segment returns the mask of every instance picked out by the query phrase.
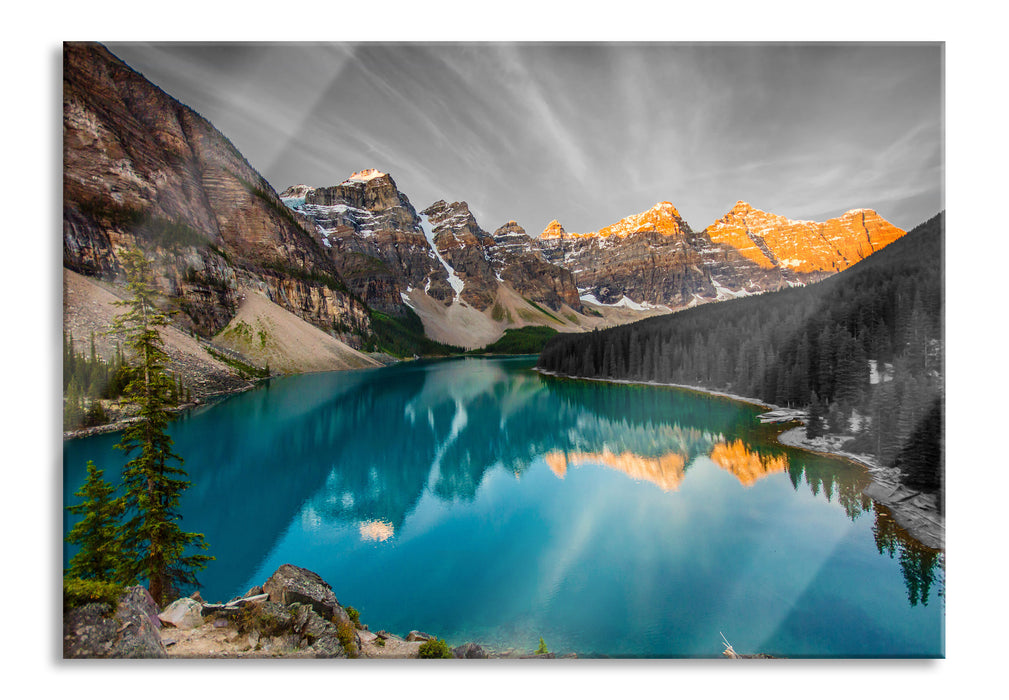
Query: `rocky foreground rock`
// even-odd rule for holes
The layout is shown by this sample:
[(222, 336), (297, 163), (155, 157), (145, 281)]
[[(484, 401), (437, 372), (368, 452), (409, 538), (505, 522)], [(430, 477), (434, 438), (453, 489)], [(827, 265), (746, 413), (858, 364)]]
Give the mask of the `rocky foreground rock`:
[[(93, 603), (64, 613), (64, 658), (229, 658), (260, 657), (323, 658), (419, 658), (422, 646), (436, 637), (414, 629), (403, 637), (381, 630), (374, 633), (358, 621), (339, 603), (330, 585), (313, 571), (285, 563), (261, 586), (254, 587), (243, 596), (224, 603), (205, 603), (198, 593), (178, 599), (160, 611), (145, 588), (136, 585), (125, 592), (114, 612), (107, 604)], [(451, 650), (455, 658), (484, 659), (499, 656), (470, 641)]]
[(147, 590), (140, 586), (134, 586), (125, 592), (114, 611), (106, 603), (91, 603), (67, 612), (64, 616), (63, 637), (64, 658), (163, 658), (168, 655), (161, 637), (161, 622), (158, 617), (157, 606)]

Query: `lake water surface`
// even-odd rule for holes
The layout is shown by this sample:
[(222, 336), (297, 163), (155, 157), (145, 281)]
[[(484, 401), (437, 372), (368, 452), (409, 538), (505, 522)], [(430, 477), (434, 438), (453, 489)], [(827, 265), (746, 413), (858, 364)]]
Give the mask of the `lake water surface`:
[[(944, 655), (942, 555), (911, 542), (882, 509), (860, 493), (869, 480), (863, 469), (850, 463), (783, 447), (774, 440), (775, 429), (758, 423), (754, 406), (682, 390), (546, 378), (533, 373), (534, 357), (410, 362), (381, 369), (287, 377), (182, 416), (170, 431), (193, 483), (182, 500), (183, 528), (204, 533), (216, 560), (200, 575), (205, 600), (225, 600), (263, 582), (284, 562), (314, 570), (332, 585), (340, 604), (355, 606), (372, 629), (404, 634), (415, 628), (444, 638), (454, 645), (470, 640), (498, 649), (534, 650), (542, 636), (552, 652), (631, 657), (705, 657), (721, 655), (723, 633), (738, 652), (794, 657), (865, 656), (935, 657)], [(73, 503), (90, 458), (116, 483), (124, 460), (115, 434), (64, 442), (64, 503)]]

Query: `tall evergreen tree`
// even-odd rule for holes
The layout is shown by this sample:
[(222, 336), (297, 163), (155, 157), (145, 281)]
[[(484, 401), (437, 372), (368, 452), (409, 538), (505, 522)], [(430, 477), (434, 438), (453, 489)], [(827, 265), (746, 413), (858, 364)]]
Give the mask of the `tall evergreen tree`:
[(824, 435), (824, 420), (825, 408), (814, 390), (811, 395), (805, 434), (807, 438), (815, 438)]
[(90, 459), (87, 464), (87, 479), (75, 495), (82, 502), (66, 507), (72, 514), (85, 516), (67, 533), (66, 542), (80, 546), (79, 550), (70, 560), (66, 575), (77, 578), (113, 581), (122, 566), (122, 554), (119, 533), (119, 520), (124, 511), (124, 498), (114, 496), (116, 488), (105, 481), (101, 470)]
[(127, 556), (120, 575), (122, 581), (146, 580), (151, 595), (159, 605), (164, 605), (180, 584), (196, 584), (196, 572), (203, 569), (213, 557), (189, 551), (208, 548), (202, 534), (183, 531), (179, 525), (180, 516), (178, 510), (180, 496), (190, 484), (180, 466), (183, 460), (172, 451), (173, 441), (167, 432), (170, 381), (165, 369), (166, 357), (159, 329), (167, 325), (167, 315), (157, 307), (158, 295), (151, 281), (150, 263), (138, 250), (130, 249), (122, 257), (131, 298), (117, 303), (126, 309), (116, 317), (114, 328), (122, 333), (134, 357), (135, 369), (126, 390), (127, 397), (139, 407), (139, 420), (126, 428), (117, 447), (134, 456), (124, 467), (123, 476), (127, 519), (123, 527), (123, 544)]

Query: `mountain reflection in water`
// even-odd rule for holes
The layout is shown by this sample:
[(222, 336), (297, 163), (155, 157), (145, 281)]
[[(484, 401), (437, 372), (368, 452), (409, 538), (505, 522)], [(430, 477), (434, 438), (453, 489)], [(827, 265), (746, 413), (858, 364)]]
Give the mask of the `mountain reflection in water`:
[[(572, 470), (620, 473), (652, 490), (674, 510), (685, 504), (696, 472), (698, 489), (723, 474), (748, 497), (762, 485), (788, 478), (792, 490), (809, 492), (817, 500), (839, 505), (851, 522), (870, 512), (876, 521), (872, 530), (879, 555), (898, 559), (910, 605), (928, 605), (933, 587), (942, 588), (942, 554), (916, 545), (879, 506), (860, 493), (870, 480), (863, 468), (779, 446), (773, 428), (755, 420), (758, 409), (721, 398), (686, 391), (542, 377), (530, 370), (533, 359), (471, 359), (411, 362), (379, 370), (288, 377), (187, 416), (171, 425), (176, 450), (185, 457), (192, 484), (182, 503), (185, 525), (204, 533), (217, 559), (202, 577), (205, 595), (222, 599), (255, 582), (283, 542), (299, 530), (322, 542), (333, 528), (348, 527), (361, 547), (396, 548), (423, 501), (463, 509), (481, 499), (482, 489), (498, 472), (536, 481), (531, 471), (542, 470), (564, 490), (583, 489)], [(64, 503), (74, 503), (73, 493), (83, 481), (87, 459), (94, 459), (109, 480), (117, 478), (124, 458), (112, 448), (118, 435), (65, 442)], [(74, 551), (66, 547), (65, 562)], [(65, 530), (74, 524), (67, 515)]]

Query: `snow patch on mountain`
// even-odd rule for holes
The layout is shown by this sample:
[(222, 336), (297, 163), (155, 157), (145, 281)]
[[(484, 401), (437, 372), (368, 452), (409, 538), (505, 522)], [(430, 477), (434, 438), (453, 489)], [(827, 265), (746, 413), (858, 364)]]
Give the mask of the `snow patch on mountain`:
[(427, 215), (420, 214), (421, 227), (428, 242), (435, 256), (445, 269), (448, 276), (449, 283), (458, 298), (464, 287), (464, 282), (455, 271), (442, 256), (435, 243), (433, 229)]
[(400, 292), (400, 296), (404, 304), (416, 312), (418, 311), (417, 307), (413, 304), (408, 295), (412, 291), (412, 287), (408, 287), (407, 292)]
[(737, 291), (733, 291), (719, 283), (718, 280), (713, 277), (712, 276), (711, 281), (716, 290), (716, 297), (718, 301), (749, 296), (752, 294), (744, 289)]
[(669, 307), (662, 305), (656, 305), (646, 302), (639, 303), (634, 301), (625, 295), (618, 301), (610, 304), (604, 303), (597, 299), (593, 293), (581, 293), (579, 297), (581, 301), (590, 303), (595, 305), (613, 308), (622, 307), (637, 311), (663, 310), (668, 311), (672, 311)]

